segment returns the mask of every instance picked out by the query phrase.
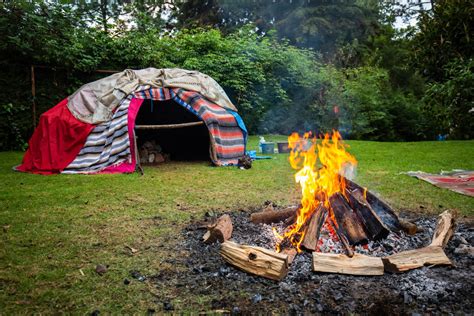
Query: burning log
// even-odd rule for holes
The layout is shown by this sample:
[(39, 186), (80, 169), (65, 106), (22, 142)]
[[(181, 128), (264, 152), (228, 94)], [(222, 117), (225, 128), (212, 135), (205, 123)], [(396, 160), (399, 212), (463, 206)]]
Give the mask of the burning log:
[(386, 227), (392, 231), (397, 232), (402, 229), (398, 217), (391, 207), (388, 204), (377, 197), (372, 193), (350, 180), (346, 179), (347, 188), (351, 191), (359, 190), (361, 192), (365, 192), (366, 199), (368, 203), (382, 221)]
[(230, 238), (232, 234), (233, 228), (231, 219), (229, 215), (226, 214), (217, 219), (217, 221), (213, 224), (207, 227), (208, 231), (204, 235), (202, 240), (206, 243), (213, 243), (217, 241), (222, 243)]
[(291, 217), (296, 214), (298, 207), (289, 207), (287, 208), (282, 210), (276, 211), (278, 210), (265, 210), (261, 212), (253, 213), (250, 216), (250, 218), (251, 222), (255, 224), (262, 223), (268, 224), (283, 221)]
[(447, 210), (440, 214), (438, 219), (432, 242), (431, 242), (430, 246), (434, 246), (445, 247), (447, 243), (452, 237), (454, 233), (455, 226), (456, 226), (455, 222), (457, 214), (454, 211)]
[(349, 202), (352, 208), (358, 215), (364, 225), (368, 238), (372, 240), (378, 240), (387, 237), (389, 230), (377, 214), (368, 203), (363, 194), (363, 192), (358, 189), (351, 191), (346, 189), (346, 193), (349, 198)]
[(364, 244), (367, 243), (367, 236), (365, 232), (361, 222), (358, 216), (352, 209), (346, 201), (343, 195), (338, 192), (332, 195), (329, 199), (331, 207), (331, 211), (333, 212), (336, 222), (336, 226), (338, 226), (339, 230), (347, 239), (350, 245)]
[(315, 251), (317, 247), (318, 242), (320, 235), (322, 225), (324, 224), (327, 218), (328, 214), (328, 210), (324, 206), (320, 205), (313, 214), (306, 229), (303, 241), (302, 241), (301, 245), (308, 250)]
[(333, 220), (329, 220), (329, 223), (337, 234), (340, 241), (345, 248), (347, 253), (348, 257), (352, 257), (354, 256), (354, 252), (348, 241), (346, 237), (342, 232), (339, 227), (335, 225), (332, 221)]
[(352, 258), (342, 254), (334, 254), (313, 252), (313, 270), (317, 272), (324, 272), (345, 274), (358, 275), (384, 275), (384, 265), (381, 258), (368, 256), (359, 254), (355, 254)]
[(430, 245), (424, 248), (401, 252), (394, 255), (383, 258), (384, 265), (386, 270), (392, 272), (401, 272), (421, 267), (425, 265), (452, 265), (452, 263), (445, 253), (443, 249), (454, 233), (456, 214), (448, 210), (440, 214), (432, 241)]
[(220, 254), (226, 262), (239, 268), (247, 272), (260, 276), (274, 280), (282, 280), (286, 275), (288, 271), (288, 256), (285, 254), (277, 253), (264, 248), (244, 245), (240, 245), (230, 241), (226, 241), (221, 246)]
[(280, 253), (288, 256), (288, 264), (291, 265), (293, 261), (297, 254), (297, 250), (294, 248), (284, 248)]
[(402, 252), (383, 258), (382, 258), (386, 271), (392, 272), (394, 273), (401, 272), (422, 267), (425, 265), (452, 265), (451, 261), (446, 255), (442, 248), (438, 246), (430, 246), (419, 249), (416, 249)]

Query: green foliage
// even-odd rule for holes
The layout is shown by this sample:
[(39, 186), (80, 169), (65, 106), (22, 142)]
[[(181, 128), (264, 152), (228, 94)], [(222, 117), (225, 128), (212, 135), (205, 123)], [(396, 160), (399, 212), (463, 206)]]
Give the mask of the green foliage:
[(31, 117), (29, 107), (22, 105), (14, 105), (10, 103), (0, 105), (0, 116), (3, 118), (0, 121), (0, 148), (7, 150), (11, 150), (16, 149), (25, 150), (27, 146), (26, 140), (29, 132), (30, 132), (29, 126)]

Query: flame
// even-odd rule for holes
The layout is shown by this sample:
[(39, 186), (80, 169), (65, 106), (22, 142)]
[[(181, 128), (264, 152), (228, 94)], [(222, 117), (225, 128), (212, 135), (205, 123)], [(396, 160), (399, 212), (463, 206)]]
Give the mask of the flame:
[(347, 145), (343, 143), (341, 135), (337, 130), (330, 134), (325, 134), (319, 141), (309, 133), (305, 133), (302, 138), (296, 133), (289, 136), (288, 140), (291, 150), (289, 161), (293, 169), (298, 170), (295, 176), (295, 181), (300, 184), (302, 194), (301, 203), (296, 221), (293, 225), (289, 226), (282, 236), (274, 228), (274, 233), (280, 241), (275, 248), (280, 251), (281, 245), (286, 239), (296, 247), (299, 252), (301, 251), (300, 246), (304, 238), (306, 224), (320, 204), (324, 205), (328, 209), (330, 209), (329, 197), (338, 192), (345, 194), (346, 183), (341, 174), (349, 167), (354, 168), (357, 164), (356, 158), (346, 151)]

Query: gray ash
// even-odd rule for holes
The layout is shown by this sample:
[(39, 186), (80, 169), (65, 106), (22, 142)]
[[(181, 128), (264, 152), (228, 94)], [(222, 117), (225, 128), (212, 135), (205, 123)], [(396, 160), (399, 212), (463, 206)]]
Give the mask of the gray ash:
[[(245, 273), (225, 263), (219, 255), (219, 244), (206, 245), (202, 241), (203, 230), (199, 230), (197, 224), (191, 224), (182, 232), (183, 240), (179, 246), (188, 253), (188, 257), (175, 263), (184, 265), (187, 271), (157, 275), (149, 277), (159, 288), (178, 284), (180, 296), (187, 294), (216, 297), (211, 303), (211, 309), (223, 309), (236, 313), (326, 313), (399, 314), (420, 313), (445, 314), (459, 311), (466, 314), (474, 313), (472, 298), (474, 280), (473, 273), (473, 258), (465, 254), (456, 254), (455, 249), (468, 242), (471, 247), (474, 240), (474, 228), (461, 223), (457, 227), (455, 235), (446, 248), (447, 254), (456, 267), (425, 267), (400, 274), (386, 273), (382, 276), (358, 276), (317, 273), (312, 271), (312, 259), (310, 253), (302, 253), (297, 256), (290, 267), (288, 275), (280, 282), (272, 281)], [(385, 239), (369, 243), (368, 247), (356, 246), (356, 252), (377, 256), (384, 256), (406, 250), (419, 248), (429, 244), (436, 222), (436, 217), (423, 217), (414, 222), (425, 230), (413, 236), (392, 233)], [(234, 228), (232, 240), (238, 243), (259, 246), (272, 249), (277, 241), (273, 234), (271, 225), (254, 224), (249, 221), (249, 213), (241, 211), (230, 213)], [(323, 231), (322, 252), (343, 252), (342, 247), (328, 236), (328, 231)], [(277, 229), (282, 230), (283, 225), (276, 225)]]

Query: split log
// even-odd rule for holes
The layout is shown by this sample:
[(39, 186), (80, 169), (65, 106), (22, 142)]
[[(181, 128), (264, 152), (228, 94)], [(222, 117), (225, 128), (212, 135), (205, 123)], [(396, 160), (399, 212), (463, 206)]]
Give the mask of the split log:
[(218, 219), (214, 224), (208, 226), (208, 231), (204, 235), (202, 240), (206, 243), (213, 243), (217, 241), (222, 243), (230, 238), (232, 234), (233, 228), (231, 219), (229, 215), (225, 214)]
[(386, 227), (381, 219), (368, 203), (364, 196), (363, 191), (357, 189), (353, 191), (346, 189), (346, 194), (349, 198), (349, 203), (352, 208), (357, 214), (361, 220), (365, 229), (367, 236), (370, 240), (377, 240), (385, 238), (389, 233), (389, 229)]
[(429, 246), (420, 249), (416, 249), (402, 252), (386, 257), (382, 258), (384, 264), (385, 270), (394, 273), (401, 272), (422, 267), (425, 265), (452, 265), (452, 263), (443, 250), (440, 246)]
[(305, 231), (304, 238), (301, 245), (308, 250), (314, 251), (316, 250), (322, 226), (326, 220), (328, 215), (328, 210), (321, 204), (312, 215), (308, 225)]
[(324, 272), (357, 275), (384, 275), (384, 265), (381, 258), (368, 256), (360, 254), (355, 254), (353, 257), (349, 257), (343, 254), (337, 254), (313, 252), (313, 270), (319, 272)]
[(226, 262), (239, 268), (247, 272), (260, 276), (274, 280), (282, 280), (286, 275), (288, 271), (288, 256), (285, 254), (278, 253), (264, 248), (238, 244), (230, 241), (226, 241), (221, 246), (220, 254)]
[(259, 223), (263, 223), (268, 224), (283, 221), (296, 214), (298, 208), (296, 207), (291, 207), (281, 210), (265, 210), (261, 212), (253, 213), (250, 215), (250, 219), (252, 223), (256, 224)]
[(382, 221), (386, 227), (392, 231), (397, 232), (402, 229), (398, 217), (391, 207), (385, 202), (366, 189), (360, 186), (351, 180), (345, 179), (347, 187), (350, 191), (360, 190), (360, 191), (365, 193), (366, 200)]
[(447, 210), (440, 214), (438, 219), (436, 228), (430, 246), (434, 246), (445, 247), (448, 242), (452, 237), (454, 233), (455, 227), (456, 226), (455, 222), (457, 215), (454, 211)]
[(354, 212), (345, 199), (343, 195), (338, 192), (332, 195), (329, 199), (331, 207), (331, 211), (333, 212), (336, 222), (336, 224), (341, 232), (345, 235), (350, 245), (364, 244), (368, 242), (366, 234), (362, 225), (361, 221), (356, 213)]

